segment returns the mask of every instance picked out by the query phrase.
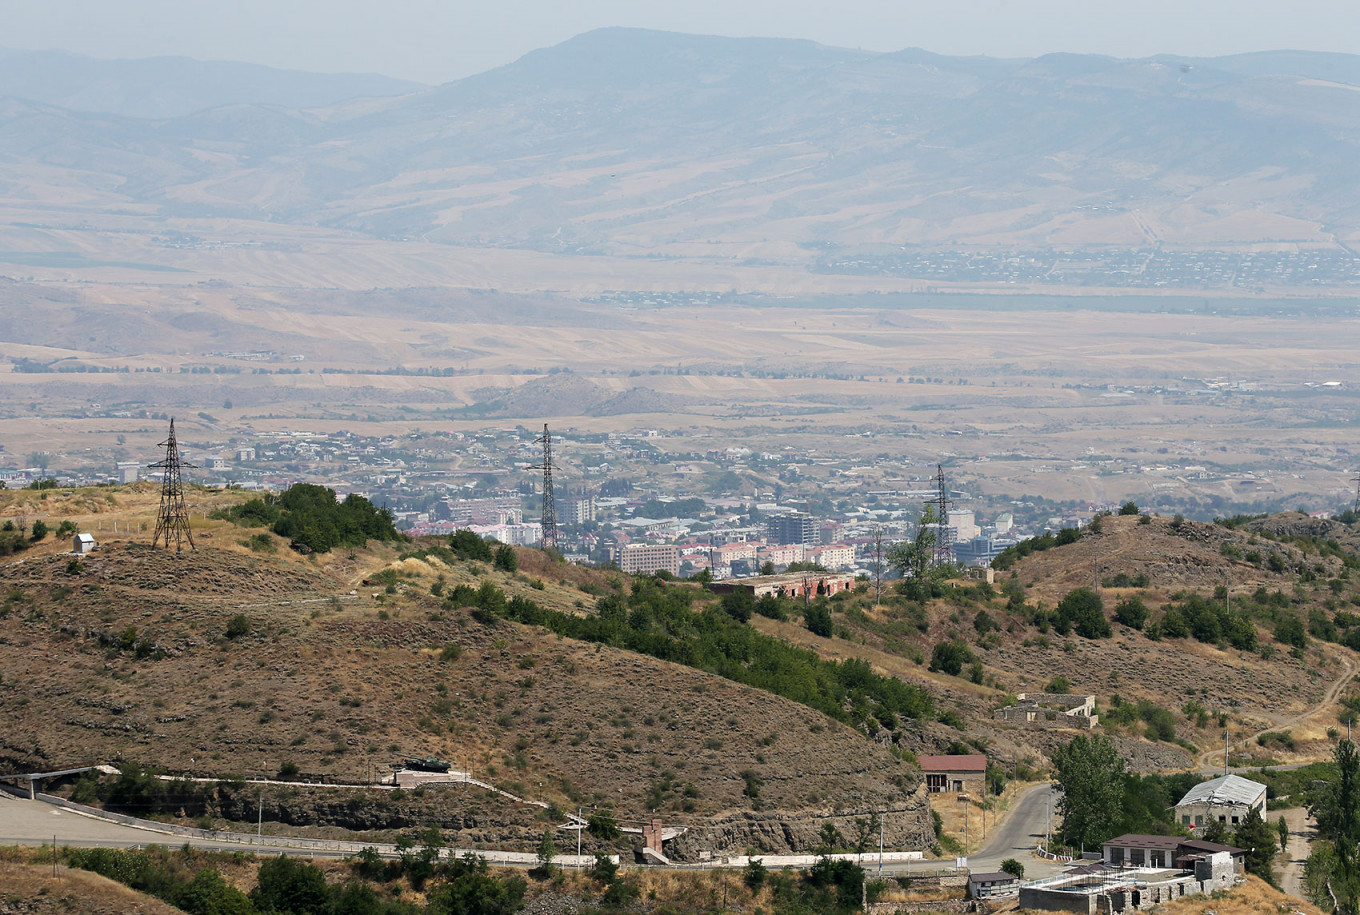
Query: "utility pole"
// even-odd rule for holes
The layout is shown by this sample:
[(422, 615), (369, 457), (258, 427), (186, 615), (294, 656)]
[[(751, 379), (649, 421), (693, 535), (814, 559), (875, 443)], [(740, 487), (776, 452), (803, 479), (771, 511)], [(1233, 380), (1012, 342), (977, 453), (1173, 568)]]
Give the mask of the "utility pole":
[(883, 864), (884, 840), (884, 824), (886, 816), (886, 808), (880, 815), (879, 855), (878, 866), (878, 872), (882, 874)]
[(875, 557), (875, 604), (881, 603), (881, 589), (883, 558), (883, 534), (881, 524), (875, 524), (873, 538)]
[(1053, 785), (1051, 781), (1048, 785), (1047, 802), (1046, 832), (1045, 837), (1045, 851), (1051, 852), (1051, 828), (1053, 793)]
[(1229, 774), (1229, 729), (1225, 727), (1225, 732), (1224, 737), (1225, 741), (1224, 760), (1224, 774), (1225, 776)]
[(581, 815), (583, 811), (583, 807), (578, 807), (577, 830), (578, 835), (577, 850), (578, 866), (584, 866), (580, 860), (582, 843), (583, 820)]
[(258, 809), (257, 832), (257, 838), (262, 837), (262, 789), (261, 787), (258, 797)]

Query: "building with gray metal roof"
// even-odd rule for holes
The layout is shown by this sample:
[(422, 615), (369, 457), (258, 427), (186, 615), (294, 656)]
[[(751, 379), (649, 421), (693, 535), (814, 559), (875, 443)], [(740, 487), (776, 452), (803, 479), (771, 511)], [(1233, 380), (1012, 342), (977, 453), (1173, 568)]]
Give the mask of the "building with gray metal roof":
[(1211, 822), (1218, 821), (1230, 826), (1237, 826), (1246, 819), (1252, 809), (1256, 809), (1264, 818), (1267, 790), (1265, 785), (1236, 775), (1226, 775), (1202, 783), (1190, 789), (1176, 805), (1176, 814), (1181, 825), (1193, 830), (1201, 828)]

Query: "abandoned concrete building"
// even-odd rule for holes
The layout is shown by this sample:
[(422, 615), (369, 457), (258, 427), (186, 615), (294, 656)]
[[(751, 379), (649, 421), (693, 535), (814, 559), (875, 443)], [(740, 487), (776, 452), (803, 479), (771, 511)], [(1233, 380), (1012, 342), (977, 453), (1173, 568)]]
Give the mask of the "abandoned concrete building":
[(718, 594), (747, 589), (755, 600), (767, 595), (798, 599), (832, 595), (853, 590), (855, 586), (855, 575), (847, 573), (810, 572), (788, 572), (779, 574), (736, 579), (730, 579), (714, 582), (708, 588)]
[(1021, 885), (1018, 908), (1072, 912), (1088, 915), (1143, 910), (1186, 896), (1206, 894), (1233, 886), (1242, 879), (1244, 850), (1183, 837), (1127, 834), (1104, 843), (1101, 861), (1073, 868), (1061, 875)]
[(1084, 729), (1093, 729), (1099, 721), (1095, 711), (1095, 696), (1041, 693), (1019, 693), (1016, 704), (997, 709), (994, 714), (995, 719), (1038, 727)]
[(1193, 830), (1200, 829), (1215, 821), (1233, 826), (1243, 823), (1253, 808), (1265, 817), (1268, 786), (1230, 773), (1192, 787), (1175, 806), (1176, 816), (1181, 825)]

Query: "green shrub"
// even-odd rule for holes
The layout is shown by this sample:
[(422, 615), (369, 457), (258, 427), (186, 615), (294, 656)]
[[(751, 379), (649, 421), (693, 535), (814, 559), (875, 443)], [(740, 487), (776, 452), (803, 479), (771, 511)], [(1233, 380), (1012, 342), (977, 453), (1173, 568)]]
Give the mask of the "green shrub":
[(1141, 598), (1136, 595), (1131, 595), (1123, 598), (1116, 604), (1114, 615), (1115, 620), (1121, 624), (1139, 630), (1143, 629), (1148, 617), (1148, 610)]
[(1088, 588), (1078, 588), (1068, 593), (1061, 601), (1056, 609), (1057, 620), (1074, 628), (1078, 634), (1088, 639), (1107, 638), (1112, 634), (1112, 630), (1105, 616), (1103, 602), (1099, 594)]
[(959, 675), (965, 664), (973, 663), (977, 659), (967, 645), (960, 641), (938, 642), (933, 649), (929, 669), (955, 676)]

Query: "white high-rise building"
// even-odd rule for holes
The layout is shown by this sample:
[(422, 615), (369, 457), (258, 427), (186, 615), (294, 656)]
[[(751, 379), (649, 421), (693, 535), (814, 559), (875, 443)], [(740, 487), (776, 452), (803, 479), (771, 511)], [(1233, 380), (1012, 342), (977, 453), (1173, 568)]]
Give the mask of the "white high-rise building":
[(975, 521), (974, 511), (965, 509), (953, 509), (948, 512), (948, 526), (951, 531), (951, 542), (960, 542), (975, 539), (980, 533), (980, 529)]

